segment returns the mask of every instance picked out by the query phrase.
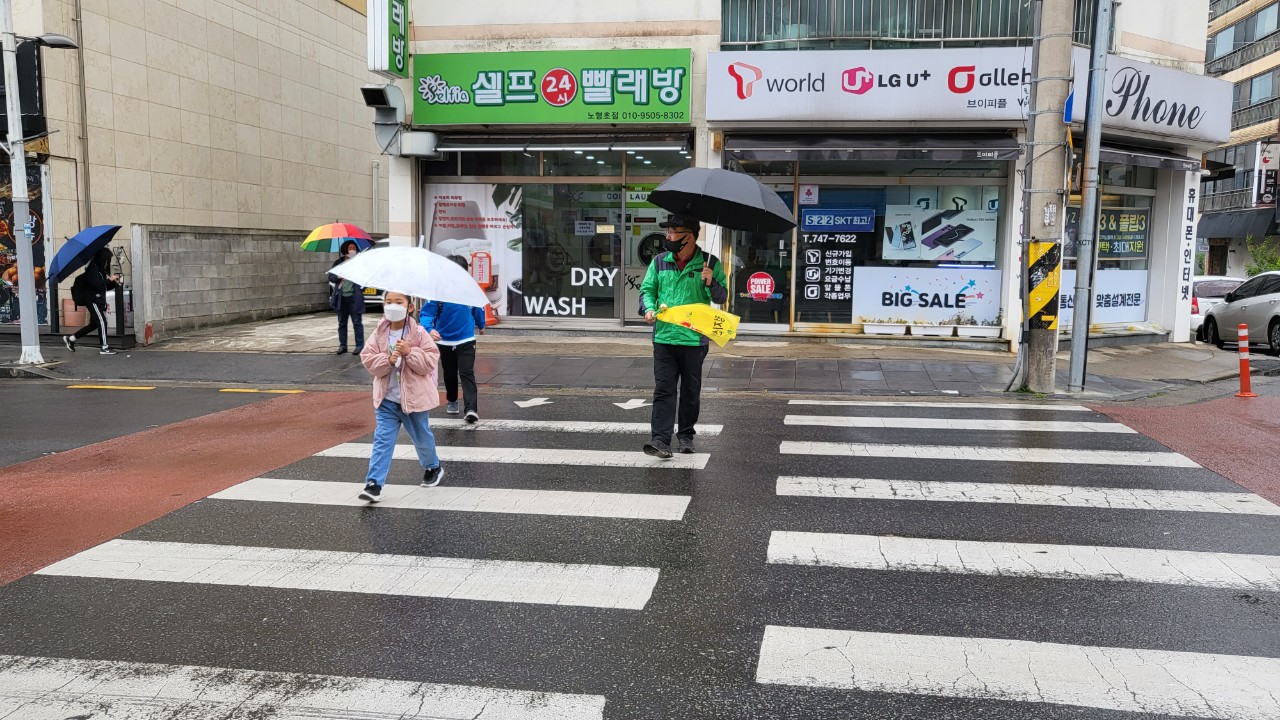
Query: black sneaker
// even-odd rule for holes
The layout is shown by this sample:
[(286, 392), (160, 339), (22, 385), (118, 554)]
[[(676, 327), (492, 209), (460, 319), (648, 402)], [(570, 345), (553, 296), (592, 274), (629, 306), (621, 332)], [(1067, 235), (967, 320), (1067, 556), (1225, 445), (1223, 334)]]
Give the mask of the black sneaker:
[(99, 353), (101, 355), (115, 355), (119, 353), (117, 351), (108, 347), (109, 348), (102, 348)]
[(338, 349), (335, 353), (337, 355), (342, 355), (347, 354), (348, 351), (346, 347)]
[(74, 352), (76, 351), (76, 344), (74, 339), (71, 336), (67, 335), (66, 336), (62, 336), (62, 340), (69, 351)]
[(684, 454), (691, 454), (695, 453), (694, 445), (692, 439), (678, 438), (676, 440), (676, 452)]
[(471, 410), (467, 411), (464, 417), (465, 422), (469, 424), (475, 424), (479, 419), (478, 412)]
[(441, 464), (433, 468), (427, 469), (424, 473), (423, 479), (420, 484), (423, 487), (433, 487), (439, 485), (444, 476), (444, 471)]
[(374, 503), (380, 502), (381, 487), (374, 482), (368, 482), (362, 492), (358, 495), (359, 499)]
[(669, 459), (673, 456), (668, 444), (659, 440), (653, 440), (644, 445), (643, 451), (648, 455), (657, 457), (663, 459)]

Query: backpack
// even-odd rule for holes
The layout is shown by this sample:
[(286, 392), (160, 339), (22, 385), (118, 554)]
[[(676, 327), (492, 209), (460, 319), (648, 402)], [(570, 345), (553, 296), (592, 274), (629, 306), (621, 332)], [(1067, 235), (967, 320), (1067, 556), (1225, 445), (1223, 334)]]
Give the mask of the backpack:
[(77, 307), (86, 307), (93, 303), (93, 290), (88, 279), (88, 271), (87, 269), (75, 279), (71, 288), (71, 296), (74, 302)]

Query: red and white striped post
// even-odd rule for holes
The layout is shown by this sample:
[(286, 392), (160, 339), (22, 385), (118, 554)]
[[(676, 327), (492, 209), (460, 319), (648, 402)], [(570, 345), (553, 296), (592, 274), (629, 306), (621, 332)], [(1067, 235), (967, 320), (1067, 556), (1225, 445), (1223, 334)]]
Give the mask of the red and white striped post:
[(1253, 398), (1258, 396), (1251, 392), (1249, 348), (1249, 334), (1247, 324), (1239, 324), (1238, 329), (1238, 342), (1240, 369), (1240, 390), (1235, 396), (1241, 398)]

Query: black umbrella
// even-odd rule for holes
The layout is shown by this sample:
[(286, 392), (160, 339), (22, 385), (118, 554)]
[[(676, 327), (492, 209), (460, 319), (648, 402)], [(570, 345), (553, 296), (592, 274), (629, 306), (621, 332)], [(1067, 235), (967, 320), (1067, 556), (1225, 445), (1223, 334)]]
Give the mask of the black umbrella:
[(687, 213), (703, 222), (734, 230), (754, 232), (783, 232), (795, 227), (794, 217), (790, 209), (775, 192), (748, 175), (721, 169), (703, 168), (689, 168), (679, 172), (664, 182), (649, 194), (649, 202), (673, 213)]

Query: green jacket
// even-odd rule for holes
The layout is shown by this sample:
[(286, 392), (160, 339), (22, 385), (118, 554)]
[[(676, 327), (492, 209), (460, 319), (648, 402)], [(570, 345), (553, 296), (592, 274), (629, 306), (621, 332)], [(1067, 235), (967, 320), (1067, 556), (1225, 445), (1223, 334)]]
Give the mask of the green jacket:
[[(642, 311), (658, 312), (661, 305), (672, 307), (690, 304), (724, 303), (728, 297), (726, 277), (721, 264), (715, 256), (706, 254), (699, 247), (682, 272), (678, 269), (672, 253), (666, 252), (655, 257), (649, 267), (640, 288)], [(707, 345), (708, 339), (692, 330), (675, 324), (658, 321), (655, 328), (653, 342), (661, 344), (688, 346)], [(710, 286), (705, 285), (700, 275), (705, 264), (712, 269), (712, 282)]]

